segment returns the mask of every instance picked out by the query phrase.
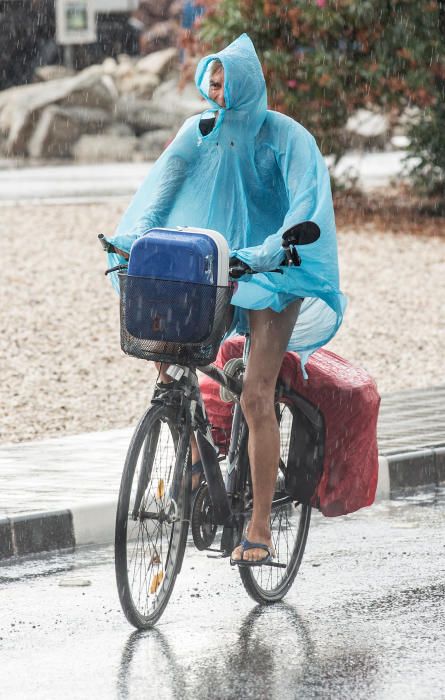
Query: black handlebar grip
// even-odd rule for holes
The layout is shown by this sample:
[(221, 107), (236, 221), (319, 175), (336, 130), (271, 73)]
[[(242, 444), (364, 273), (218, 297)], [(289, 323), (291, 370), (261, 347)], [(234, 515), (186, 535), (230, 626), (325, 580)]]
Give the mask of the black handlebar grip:
[(243, 275), (247, 273), (252, 272), (248, 265), (239, 259), (235, 257), (231, 257), (229, 261), (229, 273), (231, 278), (236, 280), (243, 276)]

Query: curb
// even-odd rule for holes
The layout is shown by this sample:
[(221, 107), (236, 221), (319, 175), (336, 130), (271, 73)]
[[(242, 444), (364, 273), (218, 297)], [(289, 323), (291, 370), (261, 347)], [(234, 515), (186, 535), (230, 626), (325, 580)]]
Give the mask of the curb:
[(386, 500), (390, 499), (390, 482), (389, 467), (387, 458), (379, 455), (378, 459), (379, 463), (378, 480), (377, 489), (374, 503), (375, 502)]
[(75, 546), (100, 545), (114, 543), (114, 536), (117, 505), (117, 500), (112, 501), (103, 501), (77, 506), (71, 509)]
[(115, 517), (117, 505), (117, 501), (98, 501), (64, 510), (32, 513), (0, 519), (0, 560), (58, 550), (73, 550), (79, 546), (111, 544), (114, 540)]
[(445, 480), (445, 446), (440, 447), (420, 450), (413, 452), (400, 453), (387, 456), (390, 486), (390, 498), (397, 498), (398, 495), (406, 494), (408, 492), (414, 492), (420, 488), (438, 488)]
[(76, 546), (71, 513), (69, 510), (24, 514), (0, 520), (0, 559), (59, 549), (72, 549)]
[[(77, 547), (91, 545), (104, 545), (113, 543), (117, 502), (109, 500), (89, 503), (64, 510), (24, 514), (0, 519), (0, 561), (23, 556), (58, 550), (73, 550)], [(445, 445), (441, 447), (410, 452), (384, 455), (379, 455), (379, 475), (375, 502), (395, 499), (427, 489), (435, 489), (445, 482)]]

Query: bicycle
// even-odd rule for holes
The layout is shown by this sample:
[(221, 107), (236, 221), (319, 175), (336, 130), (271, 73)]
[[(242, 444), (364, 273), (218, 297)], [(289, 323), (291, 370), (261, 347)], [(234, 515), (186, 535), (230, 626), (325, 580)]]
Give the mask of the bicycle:
[[(227, 558), (240, 541), (253, 503), (247, 443), (248, 431), (239, 400), (242, 389), (242, 376), (249, 352), (250, 338), (246, 336), (243, 357), (231, 362), (223, 369), (205, 361), (208, 356), (214, 357), (227, 327), (225, 313), (229, 307), (230, 291), (221, 299), (222, 317), (212, 348), (172, 349), (172, 343), (166, 343), (162, 361), (172, 362), (167, 371), (172, 383), (157, 385), (150, 405), (138, 423), (129, 447), (122, 476), (117, 509), (115, 539), (115, 569), (120, 602), (128, 621), (138, 629), (148, 629), (160, 618), (169, 600), (182, 565), (190, 523), (194, 543), (198, 550), (211, 552), (211, 556)], [(311, 517), (310, 499), (297, 500), (289, 490), (295, 465), (292, 452), (301, 434), (300, 424), (302, 420), (312, 433), (312, 444), (320, 447), (324, 420), (312, 404), (286, 387), (278, 380), (275, 399), (277, 420), (280, 427), (280, 459), (276, 489), (272, 504), (270, 524), (276, 559), (257, 567), (238, 567), (242, 582), (248, 594), (258, 603), (270, 604), (281, 600), (288, 591), (298, 572), (305, 548)], [(224, 479), (198, 383), (197, 369), (220, 384), (223, 400), (234, 402), (232, 427)], [(296, 246), (312, 242), (319, 237), (319, 228), (311, 222), (303, 222), (282, 235), (287, 264), (301, 265)], [(196, 437), (205, 477), (191, 505), (191, 456), (190, 439), (193, 432)], [(126, 265), (119, 265), (106, 272), (118, 270), (121, 284), (121, 343), (124, 351), (135, 354), (136, 350), (126, 336), (125, 323)], [(238, 260), (230, 269), (231, 279), (255, 273)], [(136, 354), (145, 359), (160, 359), (152, 356), (149, 343)], [(219, 548), (213, 547), (220, 529)], [(322, 458), (322, 450), (318, 448), (318, 458)]]

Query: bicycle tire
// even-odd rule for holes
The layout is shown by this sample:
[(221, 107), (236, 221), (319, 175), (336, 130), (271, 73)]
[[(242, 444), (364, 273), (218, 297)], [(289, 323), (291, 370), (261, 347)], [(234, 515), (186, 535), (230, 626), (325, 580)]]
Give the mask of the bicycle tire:
[(152, 406), (144, 415), (137, 426), (129, 447), (121, 481), (116, 518), (115, 543), (115, 568), (118, 591), (122, 609), (128, 621), (138, 629), (148, 629), (159, 619), (166, 607), (182, 564), (187, 538), (190, 504), (191, 480), (190, 455), (190, 428), (179, 421), (173, 409), (161, 404)]
[[(272, 505), (271, 519), (270, 524), (273, 544), (276, 554), (276, 562), (286, 563), (286, 568), (264, 566), (250, 567), (239, 567), (239, 571), (242, 582), (248, 594), (257, 602), (264, 605), (275, 603), (283, 599), (293, 583), (298, 572), (303, 556), (309, 530), (311, 514), (311, 506), (293, 501), (289, 497), (283, 505)], [(291, 431), (293, 422), (296, 418), (296, 412), (291, 397), (284, 389), (281, 394), (277, 407), (277, 418), (280, 429), (280, 467), (277, 482), (277, 491), (274, 498), (274, 502), (279, 503), (281, 497), (286, 500), (286, 495), (284, 491), (284, 471), (287, 467)], [(248, 481), (250, 478), (250, 467), (246, 459), (244, 463), (248, 471)], [(288, 532), (293, 539), (290, 547), (288, 540)], [(247, 449), (243, 449), (242, 454), (247, 455)]]

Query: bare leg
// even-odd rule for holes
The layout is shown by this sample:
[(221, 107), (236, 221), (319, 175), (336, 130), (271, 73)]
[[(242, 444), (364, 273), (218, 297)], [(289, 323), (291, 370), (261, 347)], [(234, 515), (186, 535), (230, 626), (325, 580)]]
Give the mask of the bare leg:
[[(269, 309), (258, 311), (251, 311), (249, 315), (251, 338), (251, 348), (245, 375), (241, 403), (249, 429), (249, 457), (251, 468), (253, 487), (253, 513), (248, 529), (248, 540), (271, 545), (270, 520), (271, 505), (275, 489), (279, 460), (280, 439), (274, 404), (275, 387), (281, 365), (301, 304), (299, 300), (289, 305), (283, 312), (277, 313)], [(242, 553), (242, 547), (236, 547), (232, 555), (232, 559), (259, 560), (265, 557), (264, 549), (252, 549)]]

